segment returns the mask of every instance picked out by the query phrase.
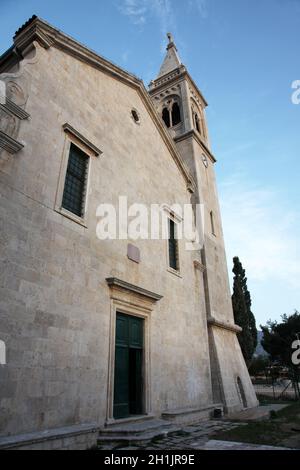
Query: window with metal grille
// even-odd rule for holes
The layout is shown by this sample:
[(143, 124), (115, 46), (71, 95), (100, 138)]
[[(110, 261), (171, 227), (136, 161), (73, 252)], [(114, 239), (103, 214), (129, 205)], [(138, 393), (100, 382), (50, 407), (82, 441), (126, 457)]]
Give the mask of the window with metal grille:
[(176, 235), (176, 226), (175, 222), (171, 219), (169, 219), (169, 241), (168, 239), (169, 247), (169, 264), (170, 268), (175, 269), (173, 270), (179, 271), (178, 252), (178, 241)]
[(73, 144), (71, 144), (68, 165), (66, 174), (64, 190), (62, 203), (62, 207), (80, 217), (83, 217), (84, 213), (85, 197), (87, 178), (88, 165), (89, 157), (81, 150)]

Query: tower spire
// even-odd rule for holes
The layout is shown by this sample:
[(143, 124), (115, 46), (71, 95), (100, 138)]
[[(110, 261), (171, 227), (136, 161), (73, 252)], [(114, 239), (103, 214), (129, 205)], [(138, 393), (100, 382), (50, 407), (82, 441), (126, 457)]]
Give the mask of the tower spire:
[(167, 35), (169, 42), (167, 46), (167, 53), (164, 60), (159, 73), (158, 78), (169, 73), (174, 70), (181, 66), (182, 64), (180, 57), (179, 57), (177, 48), (174, 41), (173, 35), (169, 32)]

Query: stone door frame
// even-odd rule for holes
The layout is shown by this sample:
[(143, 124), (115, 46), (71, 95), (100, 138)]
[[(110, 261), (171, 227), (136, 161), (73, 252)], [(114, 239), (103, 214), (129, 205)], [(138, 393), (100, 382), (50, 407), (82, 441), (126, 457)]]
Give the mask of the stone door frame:
[(143, 362), (143, 416), (151, 414), (151, 319), (151, 315), (153, 308), (153, 304), (162, 298), (162, 296), (115, 278), (108, 278), (107, 282), (110, 288), (110, 296), (111, 298), (110, 311), (109, 348), (107, 398), (106, 425), (127, 420), (131, 418), (116, 420), (114, 417), (114, 385), (115, 363), (115, 347), (116, 321), (117, 313), (138, 317), (144, 319), (144, 339)]

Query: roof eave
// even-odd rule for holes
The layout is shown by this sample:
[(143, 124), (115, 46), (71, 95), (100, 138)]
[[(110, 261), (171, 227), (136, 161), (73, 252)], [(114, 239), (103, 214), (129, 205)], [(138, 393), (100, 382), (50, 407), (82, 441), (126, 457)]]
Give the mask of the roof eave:
[(142, 99), (180, 171), (186, 181), (187, 189), (191, 192), (195, 191), (196, 185), (193, 179), (189, 173), (171, 137), (168, 132), (164, 127), (158, 115), (142, 80), (109, 61), (90, 49), (59, 30), (40, 18), (33, 16), (30, 20), (23, 25), (16, 33), (14, 37), (14, 44), (4, 55), (0, 57), (0, 71), (1, 69), (1, 60), (6, 60), (12, 54), (18, 54), (18, 61), (22, 60), (23, 56), (28, 48), (36, 40), (43, 48), (48, 49), (53, 46), (92, 66), (138, 90)]

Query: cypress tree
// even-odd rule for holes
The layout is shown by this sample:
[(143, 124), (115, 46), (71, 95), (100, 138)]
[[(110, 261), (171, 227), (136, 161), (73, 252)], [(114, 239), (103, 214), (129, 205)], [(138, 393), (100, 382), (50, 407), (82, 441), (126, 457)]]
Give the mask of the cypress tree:
[(246, 364), (249, 366), (257, 345), (257, 331), (255, 318), (251, 310), (252, 301), (251, 300), (251, 296), (247, 286), (247, 279), (245, 275), (245, 271), (238, 257), (233, 258), (234, 268), (233, 266), (234, 279), (232, 301), (234, 317), (235, 323), (242, 328), (242, 332), (237, 335)]

